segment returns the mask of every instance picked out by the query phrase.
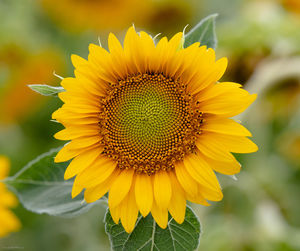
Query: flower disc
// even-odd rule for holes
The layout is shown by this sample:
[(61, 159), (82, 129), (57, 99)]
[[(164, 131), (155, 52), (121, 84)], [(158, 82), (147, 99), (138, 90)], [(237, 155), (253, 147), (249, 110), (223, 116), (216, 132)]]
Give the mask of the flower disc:
[(113, 88), (108, 98), (103, 99), (104, 112), (101, 125), (106, 129), (103, 134), (105, 148), (104, 152), (109, 156), (113, 156), (118, 162), (118, 167), (122, 169), (132, 167), (139, 172), (144, 172), (150, 175), (159, 170), (168, 170), (174, 167), (175, 161), (182, 159), (185, 153), (195, 147), (195, 143), (192, 139), (192, 134), (195, 122), (200, 123), (201, 118), (192, 120), (192, 112), (191, 97), (187, 95), (184, 87), (178, 82), (166, 77), (161, 74), (139, 74), (119, 82), (118, 86)]

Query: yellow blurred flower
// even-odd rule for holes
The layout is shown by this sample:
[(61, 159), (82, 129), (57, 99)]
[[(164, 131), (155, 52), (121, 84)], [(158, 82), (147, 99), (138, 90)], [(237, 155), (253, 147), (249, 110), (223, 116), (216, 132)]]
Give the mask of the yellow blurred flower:
[[(0, 238), (3, 237), (7, 236), (9, 233), (18, 231), (20, 229), (21, 225), (20, 221), (18, 219), (10, 210), (10, 208), (15, 207), (18, 203), (17, 199), (12, 193), (7, 190), (4, 184), (0, 182)], [(4, 179), (8, 176), (10, 165), (9, 160), (4, 156), (0, 155), (0, 181)]]
[(192, 19), (197, 10), (197, 17), (199, 14), (200, 9), (198, 5), (202, 5), (203, 1), (199, 0), (197, 6), (191, 4), (191, 1), (187, 0), (163, 0), (161, 1), (155, 1), (154, 11), (149, 14), (149, 18), (147, 21), (146, 27), (149, 27), (151, 31), (160, 32), (164, 34), (171, 35), (177, 32), (179, 27), (183, 27), (187, 24), (190, 24), (194, 22)]
[(245, 153), (257, 151), (257, 146), (248, 138), (252, 134), (240, 124), (229, 118), (242, 112), (255, 100), (256, 95), (243, 90), (239, 84), (228, 82), (218, 83), (227, 67), (227, 58), (215, 59), (215, 51), (195, 43), (187, 48), (182, 48), (182, 32), (178, 33), (169, 41), (165, 36), (155, 45), (153, 39), (145, 32), (136, 33), (132, 26), (126, 34), (123, 47), (112, 33), (108, 37), (109, 52), (99, 46), (91, 44), (88, 61), (73, 54), (72, 59), (75, 70), (75, 78), (64, 78), (60, 84), (67, 90), (58, 95), (65, 104), (51, 116), (66, 127), (54, 136), (59, 140), (72, 140), (60, 150), (55, 159), (56, 163), (73, 159), (65, 173), (65, 180), (76, 176), (71, 196), (76, 196), (85, 188), (84, 197), (87, 203), (95, 202), (109, 191), (108, 203), (114, 223), (121, 222), (127, 232), (131, 232), (134, 228), (139, 211), (145, 218), (150, 212), (160, 228), (166, 228), (168, 223), (168, 211), (180, 225), (184, 220), (187, 200), (204, 205), (209, 205), (208, 201), (220, 201), (223, 195), (214, 171), (231, 175), (240, 171), (240, 165), (230, 152)]
[(93, 29), (94, 30), (104, 30), (108, 28), (120, 30), (133, 23), (143, 23), (152, 12), (152, 7), (151, 0), (112, 0), (108, 1), (102, 0), (42, 0), (42, 5), (52, 18), (65, 28), (72, 31)]
[(194, 9), (191, 6), (191, 2), (184, 0), (162, 0), (158, 1), (148, 0), (113, 0), (109, 1), (99, 0), (42, 0), (42, 6), (48, 14), (56, 23), (70, 31), (76, 32), (77, 31), (92, 30), (101, 31), (109, 29), (110, 30), (120, 31), (133, 24), (146, 27), (154, 31), (172, 31), (174, 27), (183, 26), (191, 21), (192, 13)]
[(300, 1), (298, 0), (282, 0), (283, 6), (287, 8), (289, 10), (293, 12), (299, 13), (300, 15)]
[(280, 128), (284, 131), (279, 134), (277, 132), (275, 136), (276, 140), (276, 145), (280, 153), (288, 159), (295, 162), (295, 163), (299, 163), (300, 157), (300, 142), (299, 123), (300, 115), (299, 111), (300, 105), (300, 79), (296, 77), (289, 77), (285, 79), (281, 79), (278, 83), (274, 82), (272, 87), (268, 90), (263, 101), (263, 105), (262, 110), (268, 111), (265, 116), (265, 119), (269, 120), (269, 122), (273, 121), (279, 122)]
[(6, 76), (4, 79), (0, 79), (0, 107), (1, 111), (0, 116), (0, 122), (5, 124), (16, 123), (37, 110), (43, 103), (46, 99), (40, 95), (37, 95), (26, 86), (29, 84), (44, 83), (53, 82), (55, 77), (53, 75), (54, 70), (60, 71), (62, 68), (62, 61), (59, 54), (50, 50), (34, 54), (25, 51), (19, 47), (10, 44), (9, 46), (0, 48), (0, 64), (3, 66), (2, 69), (6, 70)]
[[(284, 133), (276, 140), (276, 145), (281, 153), (288, 159), (298, 164), (300, 161), (300, 137), (299, 130), (297, 131), (288, 131)], [(285, 142), (283, 145), (282, 142)]]
[(279, 81), (278, 83), (274, 82), (273, 86), (268, 90), (263, 101), (263, 103), (268, 110), (268, 112), (265, 116), (266, 119), (271, 120), (277, 119), (284, 121), (289, 121), (299, 109), (300, 91), (300, 80), (296, 78), (288, 78)]

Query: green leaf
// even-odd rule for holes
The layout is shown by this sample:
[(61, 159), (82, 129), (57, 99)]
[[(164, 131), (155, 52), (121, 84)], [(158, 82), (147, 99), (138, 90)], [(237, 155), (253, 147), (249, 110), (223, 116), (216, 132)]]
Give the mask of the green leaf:
[(34, 85), (28, 85), (28, 87), (32, 89), (34, 91), (45, 96), (57, 96), (58, 93), (63, 92), (65, 91), (63, 87), (55, 87), (47, 85), (35, 84)]
[(217, 45), (217, 39), (215, 29), (215, 21), (218, 15), (219, 14), (213, 14), (203, 19), (193, 28), (185, 35), (185, 39), (184, 46), (185, 48), (196, 42), (200, 42), (201, 45), (205, 45), (209, 48), (211, 48), (215, 49)]
[(199, 244), (201, 228), (200, 223), (197, 217), (194, 213), (191, 208), (187, 207), (186, 212), (185, 221), (181, 224), (176, 223), (174, 219), (170, 217), (167, 228), (162, 230), (155, 222), (150, 214), (145, 218), (139, 216), (136, 226), (132, 233), (128, 234), (124, 229), (121, 224), (115, 224), (108, 210), (107, 211), (105, 219), (105, 227), (110, 240), (112, 249), (115, 251), (137, 251), (135, 250), (144, 251), (160, 250), (177, 251), (187, 251), (196, 250)]
[(73, 217), (85, 212), (92, 207), (95, 203), (88, 204), (84, 202), (82, 194), (72, 199), (71, 197), (71, 193), (73, 181), (64, 181), (64, 172), (69, 162), (61, 163), (54, 163), (54, 157), (60, 149), (54, 149), (49, 152), (41, 155), (29, 163), (15, 175), (3, 181), (16, 193), (20, 201), (27, 210), (40, 214), (45, 213), (51, 215), (67, 217)]

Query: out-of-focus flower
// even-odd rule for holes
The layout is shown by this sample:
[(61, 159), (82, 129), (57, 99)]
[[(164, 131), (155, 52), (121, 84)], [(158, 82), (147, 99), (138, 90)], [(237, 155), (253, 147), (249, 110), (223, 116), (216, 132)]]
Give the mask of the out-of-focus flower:
[[(277, 141), (277, 145), (281, 153), (290, 160), (295, 162), (299, 164), (300, 158), (300, 135), (299, 131), (286, 131)], [(282, 142), (285, 142), (285, 144), (282, 144)]]
[(10, 210), (10, 208), (15, 207), (18, 203), (17, 199), (11, 192), (7, 191), (6, 187), (5, 186), (1, 181), (7, 177), (9, 172), (10, 166), (9, 160), (4, 156), (0, 154), (0, 238), (3, 237), (7, 236), (9, 233), (18, 231), (20, 229), (21, 225), (20, 221), (18, 219)]
[(52, 19), (57, 21), (62, 26), (72, 31), (79, 31), (91, 29), (96, 30), (115, 29), (119, 30), (124, 28), (133, 23), (144, 23), (152, 13), (153, 9), (153, 5), (151, 0), (112, 0), (108, 1), (100, 0), (42, 0), (42, 5), (47, 12), (51, 15)]
[(42, 5), (47, 13), (61, 26), (70, 31), (76, 32), (77, 31), (91, 30), (102, 31), (107, 29), (112, 30), (119, 31), (124, 29), (133, 23), (139, 26), (146, 27), (154, 31), (168, 31), (172, 30), (179, 25), (183, 26), (185, 24), (191, 22), (192, 12), (191, 2), (183, 0), (165, 0), (161, 1), (145, 0), (141, 1), (137, 0), (113, 0), (109, 1), (97, 0), (42, 0)]
[(300, 103), (300, 79), (295, 78), (288, 78), (283, 80), (278, 83), (267, 92), (264, 101), (265, 108), (268, 108), (269, 114), (265, 117), (272, 121), (276, 123), (278, 131), (276, 137), (276, 146), (280, 152), (288, 159), (296, 163), (299, 163), (300, 157), (300, 115), (299, 111)]
[(53, 74), (54, 70), (60, 71), (62, 68), (62, 61), (59, 54), (50, 50), (41, 52), (36, 54), (32, 54), (16, 46), (11, 45), (3, 48), (0, 51), (0, 64), (3, 72), (2, 73), (3, 78), (0, 81), (0, 123), (8, 124), (20, 122), (24, 118), (38, 109), (40, 106), (46, 99), (32, 92), (27, 86), (27, 84), (43, 83), (47, 83), (54, 80)]
[[(192, 7), (192, 3), (188, 0), (165, 0), (161, 1), (157, 1), (154, 8), (154, 12), (150, 13), (149, 17), (146, 28), (147, 27), (154, 31), (161, 32), (164, 34), (174, 34), (174, 32), (178, 31), (178, 27), (183, 27), (187, 24), (191, 24), (191, 20), (194, 13), (195, 13), (195, 9), (200, 10), (197, 9), (198, 5)], [(199, 5), (201, 5), (202, 1), (198, 1)]]
[(123, 47), (112, 33), (108, 38), (109, 52), (99, 46), (91, 44), (88, 60), (73, 55), (72, 60), (75, 70), (75, 78), (64, 78), (60, 84), (67, 90), (58, 95), (65, 104), (53, 114), (53, 118), (64, 125), (65, 129), (54, 135), (59, 140), (72, 140), (60, 150), (55, 159), (58, 163), (74, 158), (65, 172), (65, 180), (76, 176), (71, 196), (76, 196), (85, 188), (84, 198), (89, 203), (96, 201), (109, 191), (109, 209), (116, 224), (120, 219), (126, 231), (131, 232), (134, 228), (139, 211), (145, 217), (150, 213), (161, 228), (167, 228), (168, 211), (178, 223), (183, 223), (185, 215), (186, 200), (209, 206), (207, 200), (218, 201), (222, 199), (222, 192), (214, 171), (226, 174), (234, 174), (240, 171), (240, 165), (230, 152), (245, 153), (257, 151), (257, 147), (248, 137), (252, 135), (246, 128), (229, 118), (242, 112), (255, 100), (256, 94), (251, 95), (235, 83), (216, 83), (222, 76), (227, 66), (227, 58), (222, 58), (216, 61), (214, 51), (196, 43), (185, 49), (182, 48), (183, 34), (178, 32), (169, 42), (165, 36), (155, 45), (153, 39), (145, 32), (136, 33), (132, 26), (126, 34)]
[(287, 8), (288, 10), (293, 12), (298, 13), (300, 14), (300, 1), (298, 0), (282, 0), (282, 2), (283, 6)]
[(300, 80), (295, 78), (289, 78), (281, 80), (277, 83), (274, 83), (274, 86), (267, 91), (264, 102), (269, 104), (269, 111), (266, 117), (272, 120), (276, 119), (279, 120), (289, 121), (294, 114), (299, 110), (300, 90)]

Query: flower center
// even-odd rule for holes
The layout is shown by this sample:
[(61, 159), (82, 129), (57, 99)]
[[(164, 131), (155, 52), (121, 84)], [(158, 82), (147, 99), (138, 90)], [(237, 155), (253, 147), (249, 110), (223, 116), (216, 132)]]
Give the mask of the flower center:
[(133, 168), (138, 172), (143, 172), (148, 174), (152, 174), (159, 170), (169, 170), (173, 168), (176, 161), (182, 159), (186, 153), (191, 152), (195, 147), (195, 133), (199, 132), (202, 114), (193, 110), (193, 99), (186, 91), (186, 87), (179, 82), (166, 77), (161, 74), (139, 74), (120, 81), (117, 85), (112, 87), (107, 97), (102, 100), (103, 113), (101, 115), (101, 125), (103, 137), (103, 142), (105, 146), (103, 153), (116, 160), (120, 169), (127, 168)]

